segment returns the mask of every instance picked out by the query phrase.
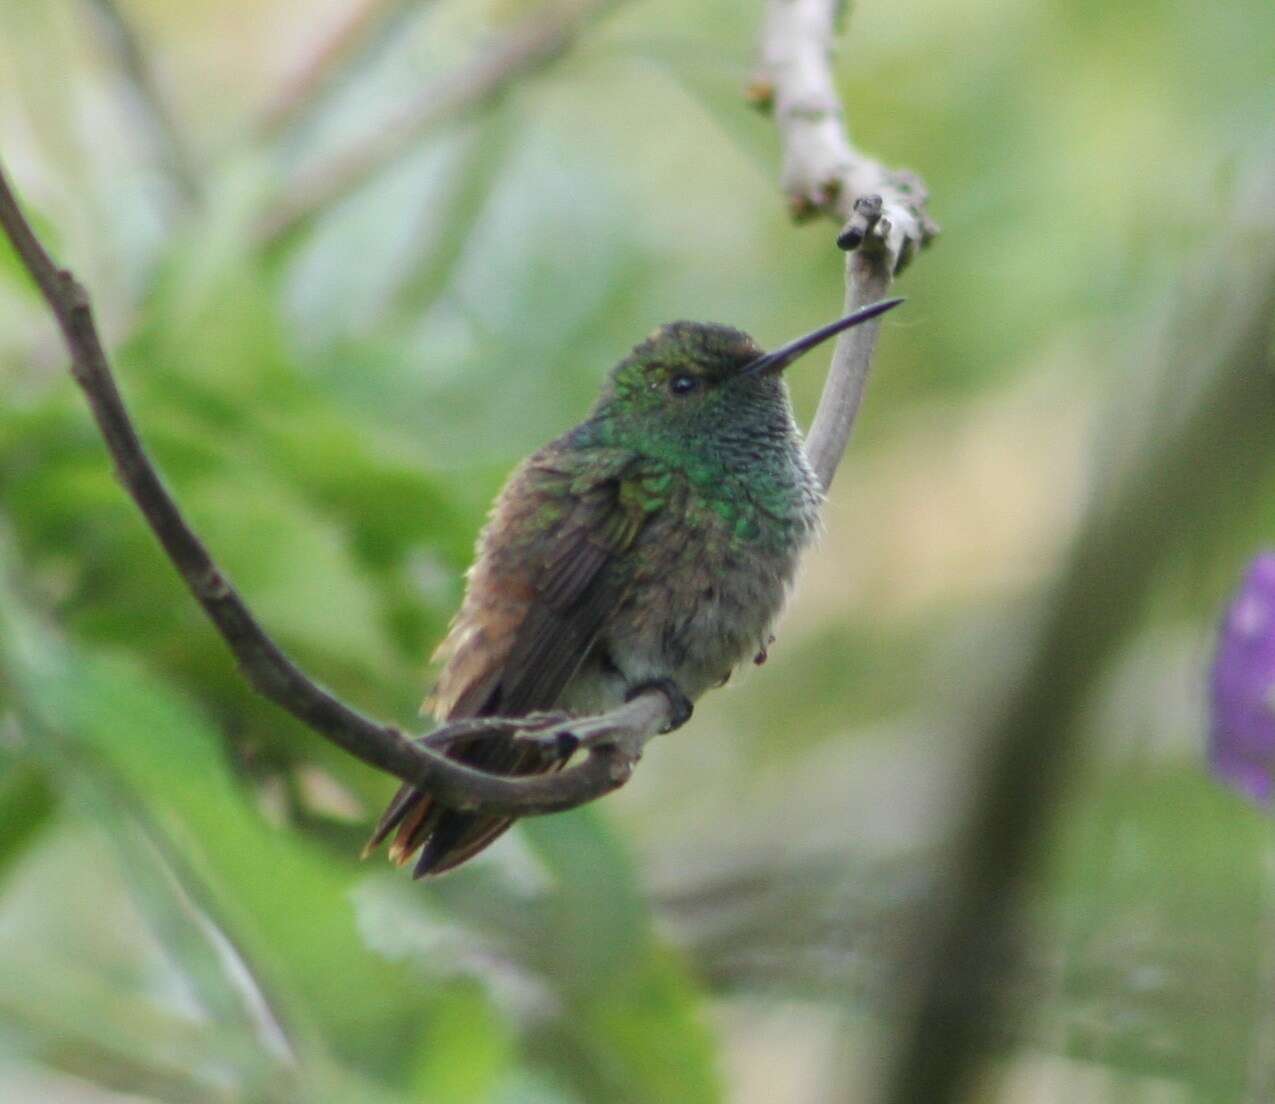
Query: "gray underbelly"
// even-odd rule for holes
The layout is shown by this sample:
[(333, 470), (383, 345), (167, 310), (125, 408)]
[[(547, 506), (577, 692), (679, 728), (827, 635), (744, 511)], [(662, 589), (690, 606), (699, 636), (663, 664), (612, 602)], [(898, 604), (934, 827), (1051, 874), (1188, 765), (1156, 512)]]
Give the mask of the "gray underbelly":
[(751, 660), (766, 649), (774, 622), (782, 608), (795, 562), (776, 566), (778, 570), (741, 572), (739, 577), (722, 576), (709, 594), (701, 593), (695, 601), (654, 592), (621, 607), (563, 693), (559, 703), (571, 712), (588, 713), (608, 710), (622, 703), (633, 687), (655, 679), (671, 678), (692, 702), (709, 689), (722, 684), (740, 663)]

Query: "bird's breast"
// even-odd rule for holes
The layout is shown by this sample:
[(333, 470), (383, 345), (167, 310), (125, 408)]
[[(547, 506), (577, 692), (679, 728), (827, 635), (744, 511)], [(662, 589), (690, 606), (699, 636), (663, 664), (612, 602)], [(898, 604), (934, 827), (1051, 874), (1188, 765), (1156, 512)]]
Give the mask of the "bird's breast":
[(655, 678), (672, 678), (692, 700), (725, 680), (736, 665), (763, 652), (793, 579), (800, 554), (815, 533), (820, 498), (812, 482), (796, 472), (788, 487), (767, 486), (764, 496), (722, 480), (707, 486), (688, 479), (677, 480), (665, 504), (645, 526), (634, 547), (630, 583), (598, 646), (605, 678), (608, 666), (617, 684), (632, 685)]

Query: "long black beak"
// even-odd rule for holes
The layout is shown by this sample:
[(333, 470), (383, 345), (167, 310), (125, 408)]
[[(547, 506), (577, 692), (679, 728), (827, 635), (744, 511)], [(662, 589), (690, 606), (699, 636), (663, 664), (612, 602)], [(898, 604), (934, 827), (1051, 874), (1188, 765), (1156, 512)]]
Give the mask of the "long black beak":
[(788, 343), (748, 364), (743, 370), (746, 374), (777, 374), (810, 350), (842, 331), (882, 315), (905, 301), (903, 298), (892, 298), (865, 306), (842, 318)]

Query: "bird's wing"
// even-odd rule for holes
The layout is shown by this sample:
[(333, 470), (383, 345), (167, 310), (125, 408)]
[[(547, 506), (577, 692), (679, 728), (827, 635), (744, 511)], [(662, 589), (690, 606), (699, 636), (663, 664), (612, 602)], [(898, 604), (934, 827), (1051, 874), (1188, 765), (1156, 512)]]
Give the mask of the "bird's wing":
[(530, 458), (512, 479), (498, 501), (481, 543), (462, 609), (436, 656), (445, 663), (428, 705), (439, 719), (491, 714), (515, 716), (554, 705), (621, 598), (628, 579), (619, 558), (633, 542), (653, 507), (639, 457), (622, 449), (592, 448), (571, 450), (544, 450)]
[[(628, 581), (622, 558), (659, 502), (660, 480), (635, 454), (613, 449), (545, 450), (531, 457), (509, 482), (484, 533), (462, 608), (435, 658), (445, 663), (427, 706), (440, 721), (480, 715), (518, 716), (553, 706), (623, 597)], [(482, 816), (443, 808), (427, 795), (405, 784), (386, 810), (372, 835), (369, 850), (398, 828), (390, 857), (402, 863), (424, 845), (415, 874), (440, 873), (464, 861), (502, 834), (512, 822), (510, 818)], [(499, 774), (539, 773), (560, 768), (564, 760), (526, 745), (491, 737), (474, 739), (451, 752), (462, 762)]]

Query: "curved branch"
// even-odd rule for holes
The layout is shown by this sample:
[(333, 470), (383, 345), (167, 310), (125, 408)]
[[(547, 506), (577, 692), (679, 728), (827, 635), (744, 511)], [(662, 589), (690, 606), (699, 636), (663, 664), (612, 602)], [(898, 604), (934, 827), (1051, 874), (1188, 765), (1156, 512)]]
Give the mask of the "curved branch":
[(188, 523), (145, 452), (122, 399), (95, 324), (87, 294), (70, 271), (57, 267), (25, 218), (0, 165), (0, 224), (56, 317), (70, 354), (72, 374), (85, 394), (120, 479), (191, 592), (235, 656), (242, 672), (254, 689), (356, 758), (435, 794), (443, 803), (462, 809), (509, 815), (530, 815), (565, 810), (603, 796), (626, 782), (646, 740), (668, 724), (672, 706), (658, 689), (650, 691), (604, 718), (561, 725), (555, 735), (584, 733), (585, 759), (556, 774), (521, 779), (490, 775), (459, 764), (418, 741), (409, 741), (395, 728), (367, 718), (313, 682), (265, 632)]

